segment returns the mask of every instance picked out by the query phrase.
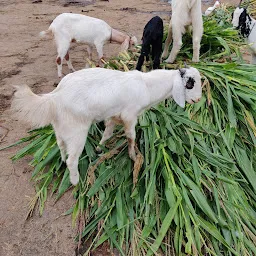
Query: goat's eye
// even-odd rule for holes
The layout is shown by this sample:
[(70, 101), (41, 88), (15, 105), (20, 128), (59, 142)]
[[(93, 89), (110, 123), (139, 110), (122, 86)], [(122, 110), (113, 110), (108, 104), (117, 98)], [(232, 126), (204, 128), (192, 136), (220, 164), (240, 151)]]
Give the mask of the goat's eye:
[(186, 88), (188, 89), (192, 89), (194, 86), (195, 82), (194, 78), (192, 78), (190, 77), (187, 82), (186, 84)]

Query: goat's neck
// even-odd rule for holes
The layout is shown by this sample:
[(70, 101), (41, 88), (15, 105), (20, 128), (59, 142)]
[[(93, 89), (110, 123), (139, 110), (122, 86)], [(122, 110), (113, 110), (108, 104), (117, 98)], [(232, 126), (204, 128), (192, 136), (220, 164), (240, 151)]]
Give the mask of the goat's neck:
[(173, 81), (174, 83), (175, 78), (179, 73), (179, 71), (175, 70), (171, 71), (163, 70), (155, 70), (148, 73), (142, 73), (143, 77), (144, 80), (147, 86), (149, 94), (150, 94), (150, 99), (151, 105), (157, 104), (165, 99), (170, 98), (172, 95)]

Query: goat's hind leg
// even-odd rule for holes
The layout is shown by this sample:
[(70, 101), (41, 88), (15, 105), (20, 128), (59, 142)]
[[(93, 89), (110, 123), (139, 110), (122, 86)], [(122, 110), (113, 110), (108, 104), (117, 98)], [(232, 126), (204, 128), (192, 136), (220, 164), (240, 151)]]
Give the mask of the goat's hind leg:
[(147, 43), (143, 43), (140, 56), (139, 57), (137, 64), (136, 69), (140, 71), (142, 66), (144, 62), (145, 56), (147, 60), (149, 59), (150, 49), (150, 42), (146, 39), (145, 41), (147, 40)]
[(181, 48), (182, 44), (182, 32), (177, 28), (173, 28), (173, 46), (171, 52), (169, 56), (165, 61), (165, 62), (172, 63), (174, 62), (177, 56), (177, 55)]
[(56, 59), (58, 74), (59, 78), (61, 78), (63, 76), (62, 71), (62, 67), (63, 61), (65, 57), (66, 55), (67, 57), (69, 46), (70, 46), (70, 42), (66, 40), (61, 40), (57, 37), (55, 37), (56, 43), (57, 45), (57, 49), (58, 55)]
[(58, 146), (60, 150), (61, 156), (62, 161), (65, 162), (66, 160), (66, 149), (64, 140), (59, 136), (56, 134), (56, 138)]
[[(81, 127), (81, 124), (76, 124), (75, 126), (74, 124), (72, 131), (68, 132), (68, 134), (66, 134), (65, 142), (67, 147), (67, 151), (68, 157), (66, 162), (68, 168), (70, 172), (70, 182), (74, 185), (76, 185), (79, 181), (79, 177), (78, 166), (79, 158), (83, 150), (87, 138), (89, 127), (90, 129), (90, 124), (83, 124), (83, 127)], [(79, 128), (73, 128), (77, 126)]]
[[(105, 141), (109, 139), (113, 134), (114, 129), (116, 125), (115, 119), (111, 118), (106, 121), (105, 122), (105, 130), (104, 130), (102, 138), (99, 144), (99, 145), (103, 145)], [(99, 152), (101, 151), (101, 147), (99, 146), (95, 149)]]
[(72, 65), (71, 60), (69, 54), (69, 52), (67, 52), (67, 55), (66, 53), (65, 58), (67, 62), (68, 67), (71, 71), (75, 72), (76, 71)]

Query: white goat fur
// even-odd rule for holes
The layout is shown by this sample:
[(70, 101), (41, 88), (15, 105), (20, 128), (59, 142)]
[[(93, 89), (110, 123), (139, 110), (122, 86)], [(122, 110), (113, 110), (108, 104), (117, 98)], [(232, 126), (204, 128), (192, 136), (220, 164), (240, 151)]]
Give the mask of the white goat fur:
[[(250, 47), (252, 54), (251, 64), (256, 64), (256, 20), (251, 16), (249, 16), (251, 20), (249, 21), (247, 18), (246, 22), (246, 26), (250, 29), (250, 33), (248, 37), (246, 39)], [(242, 13), (244, 10), (244, 8), (237, 7), (234, 12), (232, 22), (233, 26), (237, 28), (239, 25), (239, 18)]]
[[(67, 75), (61, 81), (56, 89), (50, 93), (39, 95), (34, 94), (27, 85), (15, 86), (16, 90), (12, 104), (12, 108), (22, 120), (30, 121), (34, 127), (40, 127), (52, 124), (56, 134), (57, 142), (61, 152), (62, 160), (66, 161), (66, 153), (68, 156), (67, 161), (67, 165), (70, 171), (70, 179), (72, 184), (77, 184), (79, 180), (78, 165), (79, 156), (82, 152), (87, 136), (88, 131), (92, 123), (105, 120), (106, 128), (100, 141), (100, 145), (112, 136), (115, 124), (120, 123), (124, 125), (125, 132), (128, 139), (129, 149), (129, 156), (134, 160), (136, 159), (135, 148), (135, 126), (137, 121), (137, 117), (146, 109), (154, 105), (167, 98), (172, 97), (179, 106), (184, 107), (186, 101), (190, 103), (197, 102), (200, 100), (202, 92), (200, 75), (197, 69), (191, 67), (187, 69), (182, 69), (183, 74), (182, 78), (179, 70), (155, 70), (148, 73), (144, 73), (137, 71), (124, 72), (99, 68), (84, 69)], [(186, 89), (185, 86), (192, 79), (195, 86), (191, 89)]]
[(167, 39), (166, 39), (163, 53), (161, 58), (165, 58), (168, 56), (169, 48), (172, 38), (173, 40), (173, 47), (169, 56), (165, 61), (171, 63), (175, 61), (177, 55), (181, 48), (182, 44), (182, 36), (185, 32), (186, 26), (192, 25), (193, 29), (193, 57), (192, 62), (199, 62), (200, 44), (203, 32), (203, 25), (201, 5), (201, 0), (172, 0), (172, 15), (169, 26)]
[(92, 56), (92, 46), (95, 46), (98, 54), (99, 60), (103, 58), (103, 48), (104, 44), (108, 41), (116, 42), (121, 44), (121, 50), (127, 50), (130, 45), (138, 43), (136, 37), (130, 37), (127, 35), (110, 27), (106, 22), (100, 19), (95, 18), (79, 14), (67, 13), (62, 13), (55, 18), (51, 24), (47, 31), (40, 32), (40, 36), (43, 37), (47, 34), (53, 32), (56, 43), (58, 55), (56, 60), (57, 64), (58, 72), (58, 76), (62, 78), (62, 66), (64, 58), (66, 59), (68, 66), (69, 70), (75, 71), (72, 65), (69, 55), (68, 51), (70, 47), (70, 42), (82, 42), (87, 44), (87, 49), (89, 56), (90, 60)]

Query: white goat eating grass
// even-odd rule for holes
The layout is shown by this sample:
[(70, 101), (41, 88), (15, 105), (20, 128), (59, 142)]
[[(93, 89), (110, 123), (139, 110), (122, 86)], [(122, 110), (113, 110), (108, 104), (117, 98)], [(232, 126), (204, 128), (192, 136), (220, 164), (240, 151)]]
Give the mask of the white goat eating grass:
[(201, 0), (172, 0), (172, 15), (168, 30), (168, 34), (167, 38), (165, 42), (164, 50), (161, 58), (165, 58), (168, 56), (169, 48), (172, 38), (173, 40), (173, 47), (169, 56), (165, 61), (166, 62), (173, 63), (175, 60), (177, 55), (181, 48), (182, 44), (182, 36), (185, 32), (185, 27), (191, 25), (192, 25), (193, 29), (193, 57), (192, 62), (199, 62), (200, 44), (203, 32), (203, 25), (201, 5)]
[(90, 61), (92, 57), (92, 46), (94, 45), (98, 53), (99, 60), (99, 64), (101, 64), (100, 60), (103, 58), (103, 46), (107, 41), (111, 42), (115, 42), (121, 44), (121, 51), (127, 50), (131, 45), (137, 44), (137, 40), (135, 36), (131, 37), (119, 31), (112, 28), (103, 20), (79, 14), (67, 13), (62, 13), (54, 19), (47, 31), (40, 32), (40, 36), (43, 37), (47, 34), (51, 32), (53, 33), (56, 43), (58, 55), (56, 59), (57, 66), (58, 72), (58, 76), (62, 78), (62, 66), (64, 58), (66, 59), (68, 66), (69, 70), (75, 71), (72, 65), (69, 54), (69, 50), (71, 42), (82, 42), (87, 44), (87, 49), (89, 56)]
[(172, 97), (179, 106), (184, 107), (186, 101), (190, 103), (198, 102), (201, 98), (202, 92), (200, 75), (197, 69), (191, 67), (178, 70), (155, 70), (148, 73), (143, 73), (136, 70), (127, 72), (97, 68), (85, 69), (69, 74), (63, 78), (56, 89), (50, 93), (39, 95), (34, 94), (28, 86), (15, 86), (16, 90), (12, 104), (12, 108), (22, 120), (30, 121), (35, 127), (40, 127), (52, 124), (55, 131), (57, 142), (60, 149), (62, 160), (66, 161), (66, 153), (68, 156), (66, 163), (70, 172), (70, 180), (73, 185), (77, 184), (79, 180), (78, 165), (79, 157), (83, 150), (91, 123), (105, 120), (106, 127), (101, 140), (99, 144), (101, 145), (112, 136), (114, 128), (116, 124), (123, 124), (126, 136), (128, 139), (128, 149), (130, 158), (136, 161), (135, 146), (135, 126), (137, 122), (137, 117), (145, 110), (165, 99)]
[(256, 20), (251, 17), (247, 12), (247, 8), (248, 6), (244, 8), (240, 7), (240, 5), (242, 1), (241, 0), (239, 5), (235, 10), (232, 15), (233, 15), (232, 23), (234, 27), (238, 29), (243, 37), (245, 37), (250, 45), (250, 48), (252, 52), (252, 58), (251, 63), (256, 65)]

